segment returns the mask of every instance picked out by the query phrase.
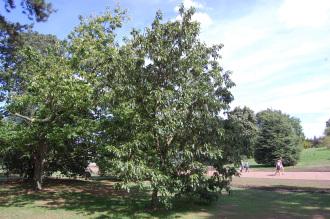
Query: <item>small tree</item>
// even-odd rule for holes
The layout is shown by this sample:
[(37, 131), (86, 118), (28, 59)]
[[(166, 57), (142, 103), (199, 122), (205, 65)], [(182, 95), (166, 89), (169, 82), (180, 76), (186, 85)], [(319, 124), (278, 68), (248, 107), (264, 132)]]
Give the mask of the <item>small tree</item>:
[(288, 115), (284, 114), (280, 111), (273, 110), (267, 109), (269, 110), (262, 111), (257, 114), (257, 124), (259, 128), (259, 135), (256, 144), (254, 154), (255, 159), (258, 163), (270, 165), (273, 165), (277, 159), (282, 158), (285, 165), (295, 165), (298, 161), (300, 152), (303, 147), (303, 141), (304, 137), (302, 131), (299, 120)]
[(330, 119), (326, 121), (326, 126), (324, 132), (324, 139), (323, 137), (322, 142), (321, 144), (326, 147), (330, 148)]
[(324, 131), (324, 135), (326, 136), (330, 136), (330, 119), (326, 121), (326, 126)]

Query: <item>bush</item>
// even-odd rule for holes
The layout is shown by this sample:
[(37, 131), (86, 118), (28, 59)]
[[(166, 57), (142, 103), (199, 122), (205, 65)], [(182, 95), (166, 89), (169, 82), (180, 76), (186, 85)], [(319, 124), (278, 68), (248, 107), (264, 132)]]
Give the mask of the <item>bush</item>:
[(313, 145), (311, 141), (309, 140), (305, 140), (304, 139), (303, 144), (304, 149), (307, 149), (312, 147)]

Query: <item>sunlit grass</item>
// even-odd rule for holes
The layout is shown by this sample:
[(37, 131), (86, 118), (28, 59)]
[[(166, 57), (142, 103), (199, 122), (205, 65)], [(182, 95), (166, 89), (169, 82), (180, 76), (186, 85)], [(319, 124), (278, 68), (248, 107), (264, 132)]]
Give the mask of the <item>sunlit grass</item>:
[[(311, 171), (310, 168), (317, 167), (322, 167), (326, 168), (328, 167), (330, 172), (330, 148), (323, 147), (321, 148), (311, 148), (302, 150), (301, 155), (300, 153), (300, 158), (296, 166), (294, 166), (286, 167), (286, 171), (297, 170), (297, 169), (303, 171), (306, 169), (306, 171)], [(268, 171), (273, 171), (275, 167), (273, 166), (268, 166), (256, 163), (254, 159), (252, 158), (248, 160), (249, 163), (251, 168), (255, 170)]]
[(315, 166), (330, 166), (330, 148), (327, 148), (324, 147), (320, 148), (312, 148), (306, 149), (301, 152), (300, 159), (297, 165), (298, 166), (302, 167)]
[(166, 210), (152, 211), (148, 209), (150, 198), (146, 193), (134, 193), (128, 194), (124, 192), (117, 191), (112, 188), (113, 183), (107, 181), (95, 182), (74, 181), (64, 182), (60, 182), (54, 181), (48, 185), (47, 191), (36, 193), (29, 190), (27, 186), (19, 184), (13, 185), (2, 184), (0, 191), (0, 218), (51, 218), (159, 218), (268, 218), (286, 216), (292, 218), (311, 218), (315, 215), (320, 215), (326, 218), (330, 218), (330, 208), (329, 210), (330, 197), (329, 193), (278, 191), (270, 191), (250, 189), (234, 189), (232, 195), (224, 194), (217, 201), (210, 204), (199, 204), (188, 199), (184, 201), (175, 201), (173, 210)]

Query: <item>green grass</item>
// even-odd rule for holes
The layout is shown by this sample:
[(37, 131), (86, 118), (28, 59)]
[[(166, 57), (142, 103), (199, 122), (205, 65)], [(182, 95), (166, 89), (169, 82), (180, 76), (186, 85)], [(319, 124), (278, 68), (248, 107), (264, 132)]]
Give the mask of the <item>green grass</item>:
[[(300, 153), (300, 158), (296, 166), (286, 167), (285, 170), (288, 171), (330, 171), (330, 148), (323, 147), (321, 148), (311, 148), (302, 150), (301, 155)], [(260, 171), (273, 171), (274, 167), (260, 164), (257, 164), (254, 159), (248, 159), (250, 166), (253, 170)]]
[(241, 218), (312, 218), (316, 215), (320, 215), (324, 218), (330, 218), (330, 193), (304, 192), (291, 192), (280, 190), (269, 191), (252, 189), (234, 189), (231, 196), (226, 194), (221, 196), (219, 200), (210, 205), (199, 205), (187, 200), (183, 202), (176, 202), (173, 210), (168, 210), (152, 211), (148, 210), (149, 196), (144, 193), (137, 193), (129, 194), (113, 190), (112, 183), (108, 181), (96, 182), (70, 181), (53, 181), (48, 183), (45, 191), (37, 193), (32, 192), (25, 184), (0, 184), (0, 218), (16, 218), (20, 219), (55, 218), (232, 218), (236, 219)]
[(306, 149), (301, 152), (300, 159), (297, 165), (298, 166), (304, 166), (308, 167), (317, 166), (330, 166), (330, 148), (326, 148), (324, 147), (322, 148), (312, 148)]
[(317, 194), (301, 192), (266, 191), (262, 190), (246, 189), (233, 190), (233, 195), (220, 199), (216, 206), (213, 207), (212, 215), (218, 218), (259, 218), (312, 218), (316, 215), (320, 215), (327, 219), (330, 215), (330, 194)]
[[(231, 196), (225, 195), (221, 196), (219, 200), (210, 205), (199, 205), (188, 200), (175, 202), (173, 210), (148, 211), (150, 196), (147, 192), (134, 192), (130, 193), (114, 190), (112, 181), (106, 180), (88, 182), (76, 180), (51, 180), (45, 184), (45, 190), (38, 193), (33, 192), (27, 184), (17, 183), (6, 183), (4, 178), (0, 183), (0, 219), (5, 218), (30, 219), (47, 218), (51, 219), (58, 218), (235, 218), (330, 218), (330, 184), (326, 181), (277, 180), (261, 179), (235, 178), (233, 184), (236, 188)], [(330, 168), (330, 149), (321, 148), (304, 149), (301, 155), (301, 159), (296, 167), (286, 168), (286, 171), (316, 169), (323, 167)], [(250, 160), (250, 165), (256, 170), (270, 170), (274, 167), (265, 167)]]
[(279, 189), (283, 189), (293, 191), (302, 191), (319, 192), (323, 192), (330, 193), (330, 182), (326, 180), (303, 180), (297, 179), (263, 178), (252, 178), (238, 177), (234, 177), (232, 182), (232, 186), (236, 187), (245, 188), (256, 188), (270, 190)]

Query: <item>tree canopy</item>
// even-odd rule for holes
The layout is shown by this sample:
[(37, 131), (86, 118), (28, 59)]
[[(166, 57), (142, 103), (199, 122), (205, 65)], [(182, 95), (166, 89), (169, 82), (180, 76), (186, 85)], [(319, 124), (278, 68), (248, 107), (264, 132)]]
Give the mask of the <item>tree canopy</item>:
[[(33, 24), (24, 24), (17, 22), (13, 21), (9, 21), (6, 19), (4, 14), (0, 14), (0, 68), (5, 68), (12, 64), (12, 61), (14, 54), (24, 41), (21, 37), (23, 35), (19, 34), (32, 28)], [(52, 5), (44, 0), (21, 0), (19, 4), (23, 14), (26, 14), (29, 20), (32, 21), (42, 22), (46, 21), (52, 12), (54, 12)], [(4, 0), (4, 5), (7, 12), (11, 12), (13, 10), (17, 7), (17, 1), (13, 0)]]
[(257, 114), (257, 123), (259, 130), (259, 134), (256, 142), (254, 156), (256, 161), (263, 164), (272, 165), (277, 161), (275, 160), (282, 158), (285, 165), (293, 165), (297, 163), (301, 149), (303, 148), (303, 141), (304, 137), (300, 123), (299, 119), (290, 116), (282, 113), (281, 111), (273, 110), (267, 109), (269, 110), (262, 111)]
[(235, 107), (232, 111), (228, 112), (228, 118), (226, 121), (226, 135), (227, 141), (231, 148), (232, 148), (231, 153), (237, 153), (236, 159), (242, 156), (252, 157), (254, 150), (254, 146), (258, 132), (256, 116), (252, 110), (245, 106), (243, 108), (239, 107)]

